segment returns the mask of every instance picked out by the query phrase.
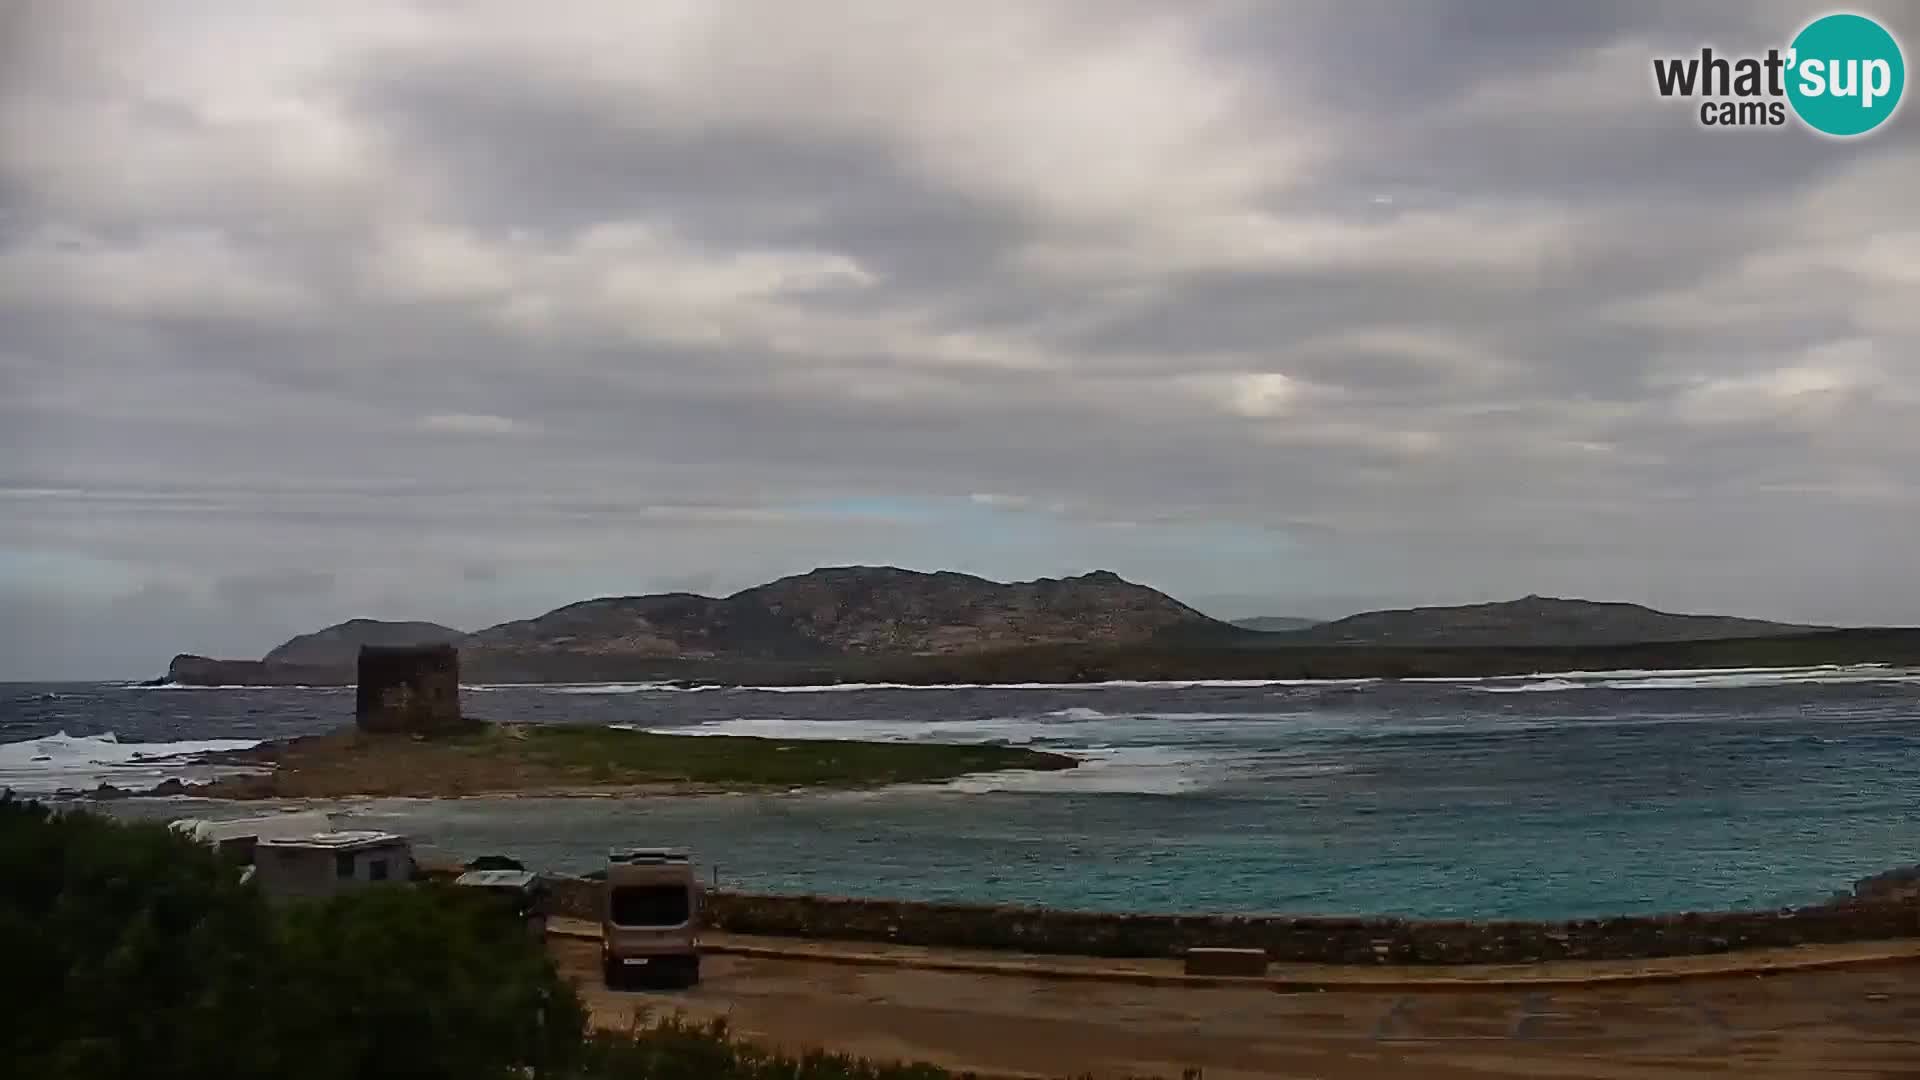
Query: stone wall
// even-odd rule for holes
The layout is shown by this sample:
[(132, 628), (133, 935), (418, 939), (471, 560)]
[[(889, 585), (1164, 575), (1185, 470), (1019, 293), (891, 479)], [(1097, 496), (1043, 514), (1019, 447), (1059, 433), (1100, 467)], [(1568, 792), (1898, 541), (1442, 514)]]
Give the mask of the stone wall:
[(359, 653), (355, 721), (360, 730), (377, 733), (442, 734), (462, 730), (471, 725), (460, 714), (458, 649), (450, 645), (392, 647), (362, 646)]
[[(1631, 959), (1729, 952), (1740, 949), (1920, 937), (1920, 904), (1908, 901), (1857, 900), (1781, 911), (1695, 913), (1548, 922), (1496, 921), (1489, 922), (1282, 916), (1129, 915), (1026, 908), (800, 896), (774, 896), (710, 891), (706, 897), (704, 924), (715, 930), (744, 934), (1110, 957), (1174, 957), (1191, 947), (1263, 948), (1273, 961), (1351, 964), (1503, 964), (1565, 959)], [(557, 877), (553, 890), (555, 913), (598, 920), (601, 882)]]
[(546, 905), (548, 914), (597, 922), (601, 917), (604, 883), (600, 881), (561, 875), (542, 875), (542, 881), (547, 887)]

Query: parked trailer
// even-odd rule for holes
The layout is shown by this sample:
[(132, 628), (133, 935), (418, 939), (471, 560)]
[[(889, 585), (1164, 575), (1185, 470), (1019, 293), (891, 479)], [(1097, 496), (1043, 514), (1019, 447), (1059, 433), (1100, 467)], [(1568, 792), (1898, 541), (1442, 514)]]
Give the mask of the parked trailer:
[(456, 886), (474, 890), (497, 900), (503, 912), (525, 923), (529, 933), (537, 940), (544, 940), (547, 926), (546, 889), (538, 875), (530, 871), (506, 869), (474, 869), (462, 874), (454, 882)]

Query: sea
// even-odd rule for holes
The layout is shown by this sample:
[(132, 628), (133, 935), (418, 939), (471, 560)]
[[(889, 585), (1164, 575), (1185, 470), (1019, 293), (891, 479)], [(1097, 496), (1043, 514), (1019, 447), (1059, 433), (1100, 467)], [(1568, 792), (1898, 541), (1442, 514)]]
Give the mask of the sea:
[[(1484, 679), (1202, 682), (913, 687), (678, 688), (654, 684), (476, 685), (462, 689), (468, 712), (500, 722), (616, 724), (678, 733), (1016, 744), (1060, 751), (1082, 760), (1074, 771), (998, 773), (868, 791), (625, 798), (350, 799), (277, 804), (334, 810), (346, 825), (403, 831), (425, 846), (465, 855), (501, 853), (556, 872), (593, 870), (614, 845), (683, 844), (721, 887), (767, 892), (1028, 904), (1091, 910), (1547, 918), (1734, 908), (1765, 909), (1821, 902), (1859, 877), (1920, 861), (1920, 668), (1862, 667), (1576, 672)], [(194, 688), (65, 683), (0, 685), (0, 787), (43, 798), (108, 782), (127, 788), (204, 775), (185, 755), (337, 728), (352, 721), (351, 688)], [(143, 798), (97, 804), (129, 817), (234, 816), (261, 812), (262, 804)]]

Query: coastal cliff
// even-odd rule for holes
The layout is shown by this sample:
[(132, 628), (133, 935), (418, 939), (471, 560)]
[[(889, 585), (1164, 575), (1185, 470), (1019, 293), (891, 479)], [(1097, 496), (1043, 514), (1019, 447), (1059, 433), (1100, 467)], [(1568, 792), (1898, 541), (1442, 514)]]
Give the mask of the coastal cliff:
[(172, 659), (163, 682), (191, 686), (318, 686), (351, 684), (354, 678), (353, 667), (275, 663), (258, 660), (223, 660), (181, 653)]
[(175, 655), (162, 681), (179, 685), (202, 686), (316, 686), (353, 685), (361, 646), (387, 647), (456, 644), (465, 637), (460, 631), (433, 623), (354, 619), (308, 634), (300, 635), (276, 647), (259, 660), (216, 659), (192, 654)]

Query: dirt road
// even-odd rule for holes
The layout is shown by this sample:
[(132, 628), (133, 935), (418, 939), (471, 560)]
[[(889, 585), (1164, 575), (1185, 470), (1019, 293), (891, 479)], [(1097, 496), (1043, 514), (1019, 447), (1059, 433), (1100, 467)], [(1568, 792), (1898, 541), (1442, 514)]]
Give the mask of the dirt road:
[(741, 1034), (792, 1049), (820, 1046), (873, 1057), (921, 1060), (999, 1075), (1180, 1076), (1183, 1067), (1201, 1067), (1209, 1079), (1253, 1076), (1449, 1080), (1504, 1078), (1690, 1078), (1737, 1074), (1745, 1080), (1920, 1077), (1920, 966), (1822, 971), (1606, 989), (1395, 994), (1355, 992), (1289, 994), (1260, 989), (1161, 988), (710, 956), (703, 985), (687, 992), (611, 992), (599, 983), (597, 942), (555, 938), (553, 951), (584, 992), (600, 1025), (626, 1026), (636, 1008), (702, 1017), (726, 1015)]

